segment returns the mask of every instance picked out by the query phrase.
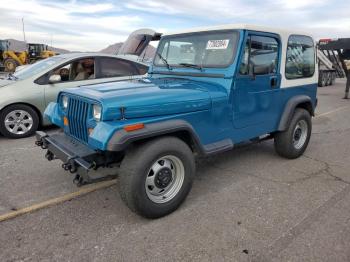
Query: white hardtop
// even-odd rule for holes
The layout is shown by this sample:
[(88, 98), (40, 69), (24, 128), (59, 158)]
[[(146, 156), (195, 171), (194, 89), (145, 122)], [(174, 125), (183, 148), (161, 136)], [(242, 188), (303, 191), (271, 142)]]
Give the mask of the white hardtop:
[(315, 66), (315, 72), (313, 76), (308, 78), (296, 79), (287, 79), (285, 76), (285, 69), (286, 57), (287, 43), (290, 35), (301, 35), (308, 36), (312, 38), (312, 34), (305, 32), (297, 30), (286, 29), (275, 27), (270, 27), (257, 25), (243, 24), (228, 24), (226, 25), (222, 25), (206, 27), (196, 28), (181, 31), (165, 34), (163, 36), (167, 36), (199, 32), (219, 31), (222, 30), (245, 30), (276, 34), (280, 37), (281, 41), (281, 47), (282, 47), (280, 71), (281, 75), (281, 88), (285, 88), (290, 87), (310, 84), (314, 84), (318, 82), (318, 70), (317, 59)]
[(282, 36), (294, 34), (300, 35), (304, 35), (312, 37), (312, 34), (303, 31), (297, 30), (293, 30), (285, 28), (272, 27), (256, 25), (248, 24), (226, 24), (224, 25), (211, 26), (205, 27), (193, 28), (180, 31), (171, 32), (169, 33), (165, 33), (163, 36), (191, 33), (200, 32), (214, 31), (223, 30), (248, 30), (261, 32), (265, 32), (274, 33), (279, 35)]

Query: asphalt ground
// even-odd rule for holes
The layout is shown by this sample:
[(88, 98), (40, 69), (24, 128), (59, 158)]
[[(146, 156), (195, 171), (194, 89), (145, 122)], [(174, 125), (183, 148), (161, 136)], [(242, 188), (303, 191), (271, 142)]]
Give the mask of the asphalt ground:
[[(320, 88), (318, 93), (319, 103), (316, 116), (313, 120), (313, 134), (308, 148), (303, 156), (295, 160), (286, 160), (275, 153), (272, 140), (249, 145), (208, 158), (197, 160), (197, 172), (192, 191), (185, 202), (178, 210), (166, 217), (155, 220), (147, 220), (131, 212), (121, 201), (114, 182), (93, 192), (81, 192), (72, 182), (73, 177), (63, 170), (59, 161), (48, 162), (44, 157), (43, 151), (34, 146), (34, 137), (13, 141), (0, 136), (0, 216), (5, 218), (0, 224), (0, 261), (333, 261), (350, 261), (350, 100), (342, 100), (345, 82), (340, 79), (335, 86)], [(8, 215), (24, 208), (30, 211), (31, 207), (44, 203), (41, 209), (12, 218)], [(48, 128), (47, 132), (56, 132), (55, 128)], [(51, 199), (63, 199), (52, 204)]]

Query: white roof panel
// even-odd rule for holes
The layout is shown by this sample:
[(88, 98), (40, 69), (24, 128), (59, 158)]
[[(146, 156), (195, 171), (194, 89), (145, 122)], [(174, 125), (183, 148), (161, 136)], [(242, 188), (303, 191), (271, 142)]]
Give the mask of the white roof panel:
[(221, 30), (242, 29), (250, 30), (254, 31), (267, 32), (275, 33), (281, 35), (299, 34), (303, 35), (312, 36), (312, 34), (305, 32), (284, 28), (271, 27), (265, 26), (246, 24), (224, 24), (226, 25), (211, 26), (207, 27), (193, 28), (185, 30), (173, 32), (165, 34), (164, 35), (164, 36), (188, 33), (199, 32), (212, 31)]

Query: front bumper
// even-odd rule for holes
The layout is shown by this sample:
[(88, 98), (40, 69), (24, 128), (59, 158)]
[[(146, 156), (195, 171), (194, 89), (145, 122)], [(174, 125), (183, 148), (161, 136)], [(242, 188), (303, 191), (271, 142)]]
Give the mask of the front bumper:
[(79, 181), (74, 181), (79, 185), (85, 183), (93, 182), (94, 178), (89, 175), (89, 173), (105, 163), (105, 156), (100, 152), (92, 149), (73, 138), (63, 133), (58, 133), (49, 135), (41, 131), (36, 131), (36, 140), (35, 144), (45, 150), (47, 150), (45, 157), (50, 161), (55, 159), (59, 159), (63, 162), (62, 167), (64, 170), (69, 171), (77, 174), (76, 178)]

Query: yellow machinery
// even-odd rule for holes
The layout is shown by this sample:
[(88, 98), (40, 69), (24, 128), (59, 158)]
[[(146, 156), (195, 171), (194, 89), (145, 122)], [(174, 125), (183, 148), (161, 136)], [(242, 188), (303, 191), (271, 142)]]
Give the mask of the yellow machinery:
[(6, 40), (0, 40), (0, 66), (4, 67), (6, 72), (14, 72), (17, 66), (34, 63), (34, 62), (56, 55), (56, 53), (52, 51), (48, 50), (48, 46), (43, 44), (38, 44), (30, 43), (27, 45), (28, 49), (26, 51), (18, 52), (9, 49), (9, 42)]

